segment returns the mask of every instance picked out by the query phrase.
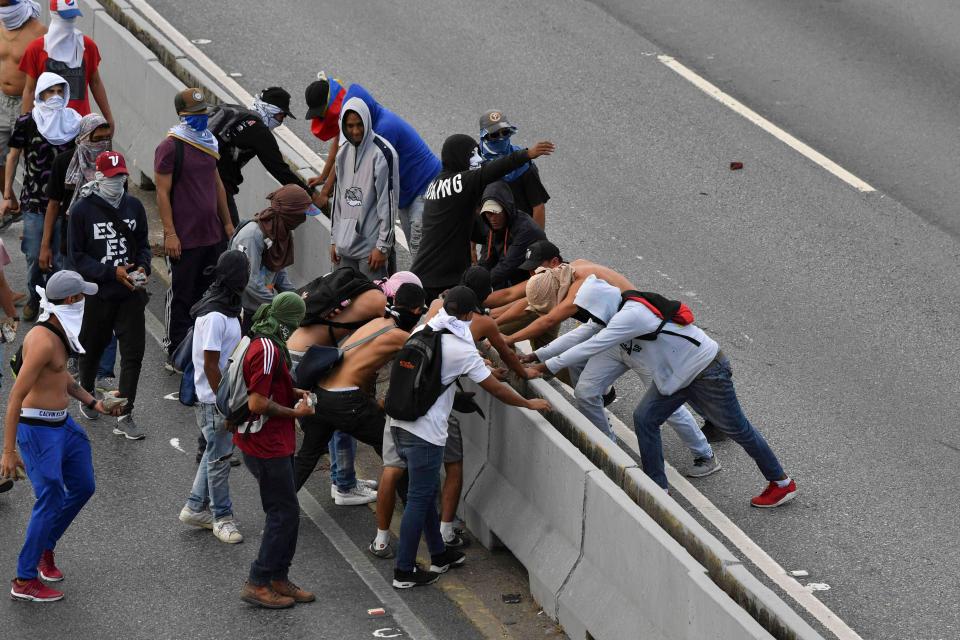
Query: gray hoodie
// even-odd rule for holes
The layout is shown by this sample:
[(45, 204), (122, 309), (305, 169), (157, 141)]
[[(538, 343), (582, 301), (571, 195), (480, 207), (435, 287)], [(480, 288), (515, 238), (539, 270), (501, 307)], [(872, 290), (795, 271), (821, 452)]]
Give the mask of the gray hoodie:
[(719, 348), (716, 342), (693, 324), (683, 326), (668, 322), (668, 330), (694, 339), (698, 344), (668, 335), (661, 335), (654, 341), (633, 340), (638, 336), (652, 333), (660, 324), (660, 319), (643, 304), (629, 300), (618, 311), (622, 298), (620, 290), (591, 274), (577, 292), (574, 303), (607, 325), (603, 326), (592, 320), (536, 351), (537, 358), (555, 373), (567, 367), (585, 363), (590, 357), (611, 348), (618, 348), (626, 351), (638, 366), (650, 372), (660, 394), (670, 395), (690, 384), (694, 379), (715, 357)]
[(340, 124), (342, 132), (344, 119), (349, 111), (357, 112), (364, 124), (364, 135), (359, 145), (352, 145), (341, 133), (341, 143), (336, 159), (336, 187), (332, 218), (332, 241), (339, 256), (357, 260), (365, 260), (376, 246), (392, 250), (394, 243), (394, 231), (399, 195), (399, 176), (397, 154), (389, 142), (374, 132), (367, 104), (355, 97), (347, 101), (341, 109)]

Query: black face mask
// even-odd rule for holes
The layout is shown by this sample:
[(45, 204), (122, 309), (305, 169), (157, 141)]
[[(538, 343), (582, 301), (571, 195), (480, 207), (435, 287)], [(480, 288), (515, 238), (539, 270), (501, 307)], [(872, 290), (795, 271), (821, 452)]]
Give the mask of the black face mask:
[(391, 312), (398, 327), (404, 331), (409, 332), (418, 325), (422, 315), (403, 308), (392, 308)]
[(584, 324), (592, 320), (593, 321), (601, 326), (605, 327), (606, 323), (602, 321), (598, 318), (587, 311), (587, 310), (577, 306), (577, 311), (572, 317), (578, 321)]

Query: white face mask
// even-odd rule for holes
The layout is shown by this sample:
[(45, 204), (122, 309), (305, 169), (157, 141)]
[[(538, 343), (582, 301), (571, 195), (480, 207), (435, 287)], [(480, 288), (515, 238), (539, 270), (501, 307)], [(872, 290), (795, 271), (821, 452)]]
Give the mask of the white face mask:
[(79, 335), (82, 325), (85, 301), (84, 299), (69, 305), (56, 305), (49, 302), (42, 287), (37, 286), (36, 289), (41, 298), (40, 305), (42, 312), (37, 321), (46, 321), (52, 314), (58, 319), (71, 346), (77, 354), (83, 354), (85, 351), (79, 341)]
[(44, 106), (53, 109), (60, 109), (64, 108), (66, 104), (65, 100), (63, 96), (54, 95), (50, 97), (43, 101)]

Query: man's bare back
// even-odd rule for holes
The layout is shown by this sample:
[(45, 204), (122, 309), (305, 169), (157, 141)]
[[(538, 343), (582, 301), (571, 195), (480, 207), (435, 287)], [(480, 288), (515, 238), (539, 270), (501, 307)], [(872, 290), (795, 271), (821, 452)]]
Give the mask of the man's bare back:
[[(370, 290), (361, 294), (345, 309), (330, 319), (340, 323), (363, 322), (382, 317), (385, 313), (387, 301), (385, 294), (378, 290)], [(287, 341), (288, 349), (304, 352), (312, 345), (334, 346), (330, 339), (330, 327), (322, 324), (315, 324), (297, 328)], [(351, 333), (352, 329), (333, 328), (334, 339), (338, 342)]]
[(26, 48), (33, 40), (44, 35), (48, 29), (38, 19), (30, 19), (19, 29), (12, 31), (0, 28), (0, 89), (6, 96), (17, 97), (22, 95), (26, 80), (26, 74), (18, 69), (23, 54)]
[(346, 352), (340, 365), (326, 378), (319, 383), (320, 387), (329, 390), (356, 387), (366, 391), (372, 388), (377, 371), (391, 360), (409, 337), (409, 333), (398, 328), (392, 318), (376, 318), (354, 332), (344, 346), (348, 346), (361, 340), (386, 327), (395, 327), (371, 341)]
[(583, 259), (579, 259), (572, 262), (571, 265), (574, 269), (574, 283), (571, 287), (567, 295), (568, 299), (572, 300), (583, 283), (589, 275), (594, 275), (599, 278), (618, 288), (623, 292), (636, 289), (635, 285), (624, 276), (610, 268)]
[(77, 384), (67, 370), (67, 353), (59, 337), (45, 327), (35, 326), (25, 336), (23, 344), (23, 362), (31, 361), (34, 355), (38, 355), (42, 364), (22, 403), (22, 407), (52, 410), (66, 409), (69, 403), (68, 389)]

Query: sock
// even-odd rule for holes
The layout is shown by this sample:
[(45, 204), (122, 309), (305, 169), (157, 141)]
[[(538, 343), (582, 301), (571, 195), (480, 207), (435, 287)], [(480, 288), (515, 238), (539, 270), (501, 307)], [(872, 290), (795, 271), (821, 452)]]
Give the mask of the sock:
[(390, 539), (390, 535), (388, 530), (384, 530), (378, 529), (377, 534), (374, 540), (374, 546), (378, 548), (386, 547)]
[(777, 480), (775, 481), (778, 486), (778, 487), (783, 488), (787, 487), (790, 483), (791, 479), (788, 475), (788, 477), (782, 480)]
[(440, 522), (440, 530), (444, 541), (448, 541), (452, 540), (455, 536), (454, 529), (454, 522)]

